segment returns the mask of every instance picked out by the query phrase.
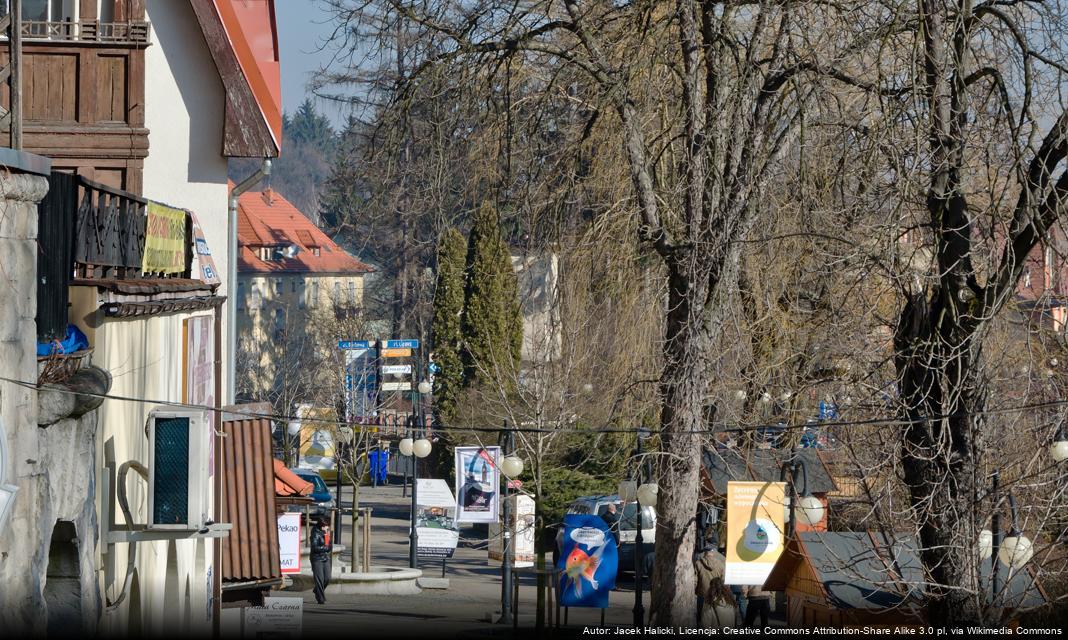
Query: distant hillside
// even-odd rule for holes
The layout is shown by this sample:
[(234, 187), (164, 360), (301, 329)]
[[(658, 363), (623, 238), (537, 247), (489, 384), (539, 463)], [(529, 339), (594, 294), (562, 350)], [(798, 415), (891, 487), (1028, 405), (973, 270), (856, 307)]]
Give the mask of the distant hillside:
[[(318, 223), (320, 198), (331, 171), (331, 165), (337, 137), (327, 118), (318, 112), (311, 100), (306, 100), (293, 115), (285, 114), (283, 120), (283, 136), (281, 157), (274, 161), (269, 184), (310, 218)], [(237, 183), (255, 171), (262, 161), (255, 159), (235, 159), (230, 161), (229, 168), (230, 179)], [(260, 189), (268, 185), (266, 181), (254, 188)]]

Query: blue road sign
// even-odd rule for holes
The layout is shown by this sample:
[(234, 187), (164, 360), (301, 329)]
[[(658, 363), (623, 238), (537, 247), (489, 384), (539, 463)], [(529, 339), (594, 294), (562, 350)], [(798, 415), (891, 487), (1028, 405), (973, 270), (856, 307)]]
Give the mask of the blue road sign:
[(372, 348), (372, 341), (347, 341), (343, 340), (338, 342), (338, 349), (348, 350), (367, 349)]
[(418, 349), (420, 345), (419, 339), (400, 339), (398, 340), (383, 340), (381, 346), (385, 349)]

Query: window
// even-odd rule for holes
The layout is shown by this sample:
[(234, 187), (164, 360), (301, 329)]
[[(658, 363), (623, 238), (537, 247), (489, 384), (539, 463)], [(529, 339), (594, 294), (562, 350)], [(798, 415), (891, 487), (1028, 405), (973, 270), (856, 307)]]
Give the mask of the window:
[[(22, 7), (22, 21), (55, 22), (72, 21), (76, 20), (76, 0), (23, 0)], [(0, 15), (5, 15), (9, 12), (10, 0), (0, 0)]]
[(245, 294), (245, 282), (239, 282), (237, 292), (237, 310), (242, 310), (246, 307)]
[(317, 280), (312, 280), (307, 288), (308, 296), (307, 307), (314, 308), (318, 305), (319, 295), (319, 284)]
[(276, 298), (280, 298), (282, 295), (284, 290), (283, 287), (283, 280), (280, 278), (276, 278), (274, 282), (274, 293)]
[(262, 308), (262, 294), (258, 286), (252, 286), (249, 304), (249, 310), (258, 310)]
[(291, 284), (291, 293), (297, 293), (297, 287), (298, 289), (297, 281), (298, 280), (294, 279)]
[(334, 299), (333, 301), (336, 305), (341, 303), (341, 286), (340, 282), (336, 281), (334, 283)]
[(306, 286), (303, 281), (299, 281), (299, 287), (297, 280), (294, 280), (294, 291), (298, 301), (298, 308), (303, 309), (307, 306), (306, 297)]
[(355, 281), (351, 279), (348, 283), (348, 303), (350, 306), (354, 306), (356, 302), (356, 298)]
[(312, 249), (313, 255), (317, 257), (321, 255), (321, 251), (319, 247), (315, 247)]

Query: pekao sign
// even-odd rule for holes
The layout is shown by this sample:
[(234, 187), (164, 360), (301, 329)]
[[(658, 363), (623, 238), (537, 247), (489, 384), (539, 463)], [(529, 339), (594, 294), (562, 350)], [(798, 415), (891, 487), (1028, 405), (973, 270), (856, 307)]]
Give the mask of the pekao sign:
[(285, 513), (278, 516), (278, 533), (281, 574), (293, 574), (300, 573), (300, 545), (301, 513)]

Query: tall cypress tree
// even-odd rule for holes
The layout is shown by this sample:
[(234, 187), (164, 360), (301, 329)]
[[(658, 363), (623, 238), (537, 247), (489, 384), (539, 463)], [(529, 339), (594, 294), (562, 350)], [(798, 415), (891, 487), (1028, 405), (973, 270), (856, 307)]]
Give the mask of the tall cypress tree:
[(485, 202), (475, 216), (468, 243), (465, 303), (462, 326), (464, 345), (463, 356), (466, 380), (468, 384), (488, 373), (490, 379), (500, 378), (507, 383), (513, 380), (520, 361), (523, 329), (516, 276), (511, 263), (510, 254), (502, 235), (497, 210)]
[(460, 231), (450, 227), (440, 237), (437, 250), (437, 273), (433, 307), (432, 335), (435, 361), (441, 368), (434, 381), (434, 412), (438, 422), (449, 424), (455, 419), (458, 400), (464, 381), (464, 368), (461, 354), (463, 338), (461, 330), (462, 316), (464, 305), (465, 265), (465, 241)]

